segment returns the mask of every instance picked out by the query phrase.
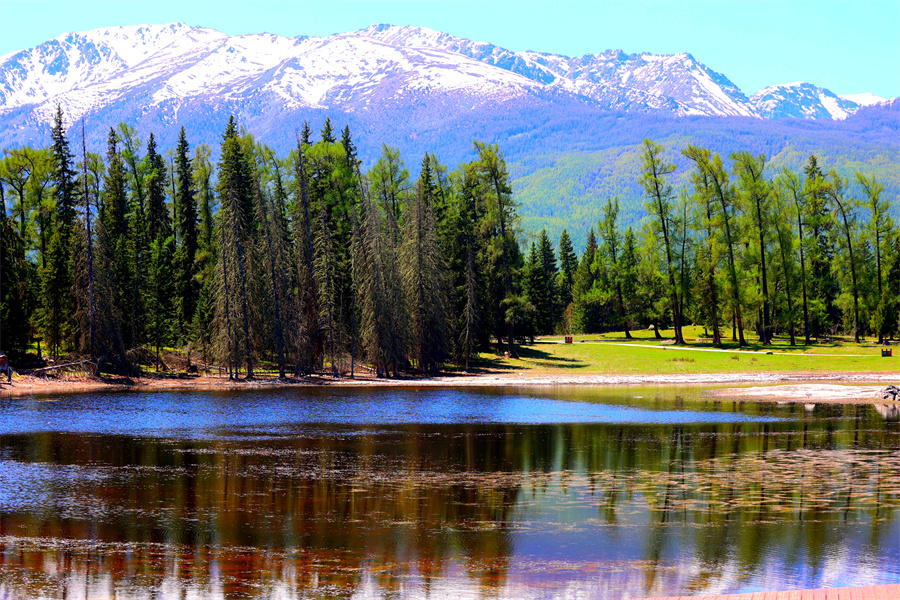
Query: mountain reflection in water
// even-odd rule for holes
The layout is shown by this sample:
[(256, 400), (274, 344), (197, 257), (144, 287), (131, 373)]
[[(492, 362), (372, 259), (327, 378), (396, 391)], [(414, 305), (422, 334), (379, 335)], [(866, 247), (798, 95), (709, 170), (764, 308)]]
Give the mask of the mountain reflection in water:
[(378, 597), (570, 597), (581, 593), (613, 598), (900, 582), (900, 424), (872, 405), (819, 405), (809, 412), (803, 406), (709, 401), (696, 392), (642, 391), (641, 395), (607, 390), (292, 390), (238, 393), (100, 394), (48, 400), (0, 400), (0, 598), (73, 597), (163, 598)]

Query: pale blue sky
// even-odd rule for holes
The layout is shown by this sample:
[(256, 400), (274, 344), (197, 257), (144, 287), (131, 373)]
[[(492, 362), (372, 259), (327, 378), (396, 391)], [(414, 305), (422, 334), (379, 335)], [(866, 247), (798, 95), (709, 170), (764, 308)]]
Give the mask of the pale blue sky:
[(603, 1), (559, 0), (555, 2), (534, 1), (340, 0), (260, 0), (253, 2), (229, 0), (0, 0), (0, 55), (38, 44), (66, 32), (129, 24), (180, 22), (210, 27), (229, 34), (269, 32), (287, 36), (324, 35), (358, 29), (373, 23), (422, 25), (467, 38), (486, 41), (514, 50), (531, 50), (577, 55), (618, 48), (628, 52), (691, 53), (699, 60), (728, 77), (748, 95), (765, 86), (801, 80), (823, 86), (839, 94), (869, 92), (886, 97), (900, 96), (900, 0), (789, 0)]

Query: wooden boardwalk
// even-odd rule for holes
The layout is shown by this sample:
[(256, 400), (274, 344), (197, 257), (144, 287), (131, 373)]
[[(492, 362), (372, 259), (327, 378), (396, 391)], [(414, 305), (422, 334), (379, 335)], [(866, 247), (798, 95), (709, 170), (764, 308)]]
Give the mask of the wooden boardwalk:
[(884, 585), (878, 586), (835, 588), (811, 590), (797, 590), (774, 592), (762, 592), (742, 594), (712, 595), (708, 596), (677, 596), (657, 598), (651, 600), (900, 600), (900, 585)]

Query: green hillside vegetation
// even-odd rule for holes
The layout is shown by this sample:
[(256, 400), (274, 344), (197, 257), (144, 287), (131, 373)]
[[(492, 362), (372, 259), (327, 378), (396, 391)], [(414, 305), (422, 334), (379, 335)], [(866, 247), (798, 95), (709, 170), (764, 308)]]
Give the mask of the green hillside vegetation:
[[(583, 250), (589, 230), (601, 217), (602, 202), (607, 198), (616, 197), (620, 200), (622, 224), (639, 227), (646, 214), (643, 205), (643, 193), (634, 176), (640, 169), (640, 143), (588, 152), (560, 152), (522, 157), (511, 155), (509, 161), (511, 184), (520, 203), (523, 228), (529, 235), (537, 235), (543, 228), (555, 239), (567, 228), (578, 251)], [(768, 161), (770, 177), (784, 167), (796, 172), (803, 168), (810, 155), (816, 155), (825, 170), (834, 168), (841, 177), (852, 178), (856, 172), (871, 173), (883, 185), (889, 197), (900, 198), (900, 142), (893, 146), (844, 144), (833, 146), (823, 143), (799, 144), (788, 140)], [(678, 167), (672, 178), (674, 185), (685, 186), (690, 180), (690, 165), (679, 156), (680, 151), (695, 141), (681, 134), (657, 141), (672, 152), (673, 161)], [(900, 219), (900, 203), (893, 202), (890, 209), (892, 217)], [(853, 183), (852, 193), (859, 196), (861, 189)], [(714, 148), (720, 148), (714, 144), (702, 144)]]

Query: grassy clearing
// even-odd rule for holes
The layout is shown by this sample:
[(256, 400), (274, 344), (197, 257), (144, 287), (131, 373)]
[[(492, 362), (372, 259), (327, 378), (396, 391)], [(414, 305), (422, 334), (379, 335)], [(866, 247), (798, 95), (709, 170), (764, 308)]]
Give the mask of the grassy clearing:
[[(705, 338), (701, 327), (686, 327), (684, 334), (689, 343), (686, 348), (672, 345), (671, 335), (663, 332), (664, 340), (656, 340), (652, 331), (631, 332), (635, 339), (627, 341), (621, 332), (575, 336), (573, 344), (562, 344), (563, 336), (550, 336), (520, 347), (520, 359), (508, 359), (492, 354), (482, 354), (480, 366), (489, 370), (608, 374), (665, 374), (794, 372), (868, 372), (879, 373), (900, 371), (900, 356), (882, 358), (880, 345), (869, 342), (858, 344), (843, 338), (835, 338), (810, 345), (790, 347), (788, 339), (778, 339), (769, 347), (751, 342), (751, 346), (742, 349), (729, 340), (721, 348), (724, 352), (699, 352), (695, 349), (718, 349)], [(900, 348), (893, 348), (899, 356)]]

